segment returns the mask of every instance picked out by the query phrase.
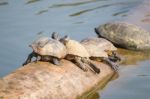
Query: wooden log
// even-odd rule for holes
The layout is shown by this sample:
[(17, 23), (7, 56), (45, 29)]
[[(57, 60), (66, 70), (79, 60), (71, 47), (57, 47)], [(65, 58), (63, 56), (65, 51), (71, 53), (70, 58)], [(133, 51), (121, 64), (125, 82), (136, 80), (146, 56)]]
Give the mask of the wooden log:
[(74, 64), (73, 63), (66, 60), (62, 60), (61, 62), (62, 66), (56, 66), (52, 64), (47, 62), (43, 62), (31, 63), (25, 66), (20, 68), (14, 72), (4, 77), (0, 80), (0, 99), (75, 99), (80, 96), (84, 93), (88, 91), (95, 86), (100, 82), (104, 80), (105, 77), (112, 75), (114, 73), (108, 65), (98, 62), (94, 62), (101, 70), (101, 74), (96, 74), (91, 70), (89, 68), (89, 72), (85, 72), (80, 69)]

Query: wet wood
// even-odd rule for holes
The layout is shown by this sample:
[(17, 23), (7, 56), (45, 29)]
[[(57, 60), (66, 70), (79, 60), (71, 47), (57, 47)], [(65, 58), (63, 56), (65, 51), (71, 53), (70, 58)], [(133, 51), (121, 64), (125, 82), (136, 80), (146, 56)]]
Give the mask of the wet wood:
[(95, 86), (100, 82), (106, 77), (111, 74), (113, 74), (113, 72), (109, 66), (102, 63), (96, 62), (97, 66), (101, 69), (101, 73), (100, 74), (96, 74), (91, 70), (89, 68), (89, 72), (85, 72), (78, 68), (77, 66), (70, 62), (65, 60), (61, 61), (62, 66), (56, 66), (52, 64), (45, 62), (43, 62), (31, 63), (25, 66), (20, 68), (14, 72), (4, 77), (0, 80), (0, 99), (75, 99), (80, 96), (84, 93), (88, 91)]

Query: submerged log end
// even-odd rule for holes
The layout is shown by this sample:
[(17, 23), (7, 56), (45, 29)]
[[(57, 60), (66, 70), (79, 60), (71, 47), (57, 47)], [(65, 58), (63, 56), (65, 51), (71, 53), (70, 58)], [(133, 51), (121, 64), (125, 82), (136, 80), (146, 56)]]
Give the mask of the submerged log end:
[(95, 74), (91, 69), (87, 72), (85, 72), (80, 69), (75, 65), (73, 63), (66, 60), (62, 60), (61, 62), (62, 66), (56, 66), (52, 64), (47, 62), (43, 62), (31, 63), (25, 66), (20, 68), (14, 72), (4, 77), (0, 80), (0, 99), (27, 99), (74, 99), (81, 95), (92, 88), (105, 78), (107, 76), (113, 73), (109, 66), (99, 62), (95, 62), (100, 70), (101, 68), (101, 73), (99, 74)]

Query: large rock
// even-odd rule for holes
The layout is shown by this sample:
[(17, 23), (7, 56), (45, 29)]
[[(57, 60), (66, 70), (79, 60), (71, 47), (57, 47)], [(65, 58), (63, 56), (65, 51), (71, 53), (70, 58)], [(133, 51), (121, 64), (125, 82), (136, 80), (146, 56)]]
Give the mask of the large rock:
[(97, 66), (97, 67), (101, 69), (101, 73), (99, 74), (95, 74), (91, 69), (87, 72), (85, 72), (79, 68), (71, 62), (66, 60), (61, 60), (62, 66), (56, 66), (52, 64), (45, 62), (43, 62), (31, 63), (23, 67), (8, 75), (0, 80), (0, 99), (75, 99), (80, 96), (84, 93), (88, 91), (92, 88), (96, 86), (99, 82), (103, 82), (105, 77), (111, 78), (114, 72), (110, 69), (110, 67), (102, 63), (98, 62), (94, 62)]
[(99, 37), (103, 37), (109, 40), (116, 45), (117, 45), (124, 48), (134, 50), (149, 50), (150, 48), (150, 33), (139, 27), (132, 24), (127, 23), (123, 22), (111, 22), (100, 26), (95, 29), (96, 32)]

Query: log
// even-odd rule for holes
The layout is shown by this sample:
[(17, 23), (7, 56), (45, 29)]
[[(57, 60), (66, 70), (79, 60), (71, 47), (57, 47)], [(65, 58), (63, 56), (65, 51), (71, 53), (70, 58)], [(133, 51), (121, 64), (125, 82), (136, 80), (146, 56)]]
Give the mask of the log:
[(79, 68), (74, 64), (71, 62), (66, 60), (62, 60), (61, 62), (62, 66), (56, 66), (50, 63), (46, 62), (34, 62), (27, 65), (18, 69), (10, 74), (0, 79), (0, 99), (75, 99), (81, 96), (86, 92), (87, 92), (99, 84), (99, 82), (105, 81), (104, 80), (104, 78), (109, 77), (110, 78), (114, 73), (109, 66), (103, 63), (99, 62), (94, 62), (97, 66), (97, 67), (101, 69), (101, 73), (100, 74), (96, 74), (90, 69), (86, 72), (85, 72)]

